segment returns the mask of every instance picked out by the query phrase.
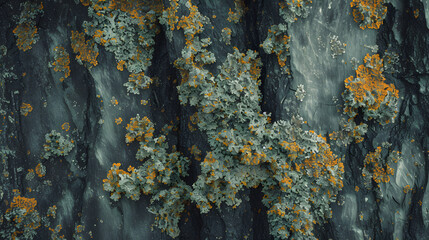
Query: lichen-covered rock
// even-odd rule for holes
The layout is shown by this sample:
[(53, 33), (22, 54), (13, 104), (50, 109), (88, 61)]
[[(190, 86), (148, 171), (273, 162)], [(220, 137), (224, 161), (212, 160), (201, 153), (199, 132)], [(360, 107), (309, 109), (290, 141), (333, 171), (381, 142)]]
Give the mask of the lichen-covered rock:
[(300, 0), (249, 1), (167, 0), (89, 0), (49, 1), (6, 1), (0, 6), (0, 239), (17, 239), (316, 239), (426, 239), (429, 234), (429, 206), (427, 157), (428, 153), (429, 52), (428, 3), (422, 0), (378, 0), (320, 1)]

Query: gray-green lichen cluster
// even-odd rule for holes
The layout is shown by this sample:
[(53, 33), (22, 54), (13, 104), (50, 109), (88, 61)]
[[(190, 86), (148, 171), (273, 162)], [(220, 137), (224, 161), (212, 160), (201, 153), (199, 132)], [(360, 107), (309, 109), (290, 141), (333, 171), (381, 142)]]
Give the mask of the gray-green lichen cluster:
[(48, 158), (54, 157), (67, 156), (74, 146), (75, 145), (73, 140), (70, 140), (70, 138), (67, 134), (65, 137), (60, 133), (54, 130), (50, 131), (52, 132), (46, 134), (45, 137), (44, 152), (42, 157), (45, 159), (50, 159)]
[(188, 175), (189, 159), (184, 156), (174, 148), (170, 148), (166, 140), (166, 135), (160, 135), (154, 138), (154, 124), (145, 116), (142, 120), (138, 114), (130, 123), (127, 127), (126, 143), (130, 143), (137, 139), (140, 145), (135, 158), (143, 162), (141, 166), (137, 168), (130, 167), (125, 171), (119, 169), (120, 164), (114, 164), (108, 174), (103, 185), (104, 190), (111, 192), (111, 198), (117, 202), (123, 192), (126, 197), (136, 200), (140, 199), (141, 192), (146, 195), (151, 195), (150, 204), (147, 210), (155, 215), (155, 221), (153, 225), (166, 232), (173, 237), (177, 237), (180, 232), (178, 225), (181, 215), (185, 208), (185, 203), (189, 200), (191, 188), (181, 179)]
[(331, 54), (332, 58), (336, 58), (336, 57), (341, 55), (345, 53), (346, 45), (346, 44), (338, 40), (338, 36), (334, 35), (332, 37), (331, 35), (330, 44)]
[(153, 81), (150, 77), (146, 76), (142, 71), (142, 73), (136, 74), (133, 73), (129, 75), (128, 82), (127, 82), (122, 85), (127, 88), (127, 92), (129, 93), (136, 94), (140, 94), (140, 91), (148, 88)]
[(17, 46), (21, 51), (26, 51), (32, 48), (32, 45), (36, 43), (39, 39), (38, 30), (36, 26), (36, 19), (39, 15), (43, 15), (44, 11), (43, 10), (43, 4), (41, 3), (39, 4), (28, 1), (27, 2), (21, 3), (20, 6), (22, 10), (18, 19), (16, 28), (12, 31), (17, 38)]
[[(126, 171), (120, 169), (120, 164), (114, 164), (104, 184), (105, 190), (112, 192), (112, 198), (117, 200), (121, 191), (133, 199), (138, 199), (141, 191), (145, 194), (153, 194), (149, 210), (157, 214), (155, 224), (173, 237), (178, 235), (177, 224), (181, 202), (189, 198), (195, 203), (202, 213), (207, 213), (215, 206), (219, 207), (223, 204), (235, 208), (241, 203), (238, 193), (249, 187), (255, 187), (262, 185), (264, 196), (263, 203), (267, 207), (271, 233), (277, 239), (286, 239), (290, 237), (297, 239), (315, 239), (312, 232), (315, 222), (322, 222), (331, 215), (329, 204), (335, 200), (335, 196), (342, 187), (343, 164), (331, 151), (325, 139), (311, 131), (304, 131), (301, 127), (304, 123), (300, 117), (295, 117), (290, 121), (278, 121), (272, 124), (268, 114), (262, 112), (259, 104), (261, 100), (260, 83), (261, 62), (256, 51), (249, 50), (243, 54), (235, 47), (233, 53), (228, 54), (225, 61), (218, 69), (219, 74), (215, 75), (203, 66), (216, 62), (215, 55), (206, 48), (212, 43), (208, 38), (199, 39), (199, 35), (208, 19), (200, 14), (196, 6), (187, 3), (186, 7), (190, 10), (190, 16), (180, 18), (189, 23), (197, 24), (198, 28), (194, 28), (192, 24), (179, 26), (184, 29), (184, 36), (187, 42), (175, 64), (182, 76), (182, 84), (178, 87), (179, 97), (182, 105), (190, 105), (197, 109), (199, 129), (207, 135), (211, 151), (207, 153), (201, 165), (201, 172), (192, 188), (180, 180), (187, 168), (187, 160), (181, 157), (175, 152), (168, 154), (164, 136), (153, 138), (154, 127), (148, 119), (133, 118), (127, 128), (126, 142), (132, 142), (136, 139), (141, 142), (136, 158), (143, 161), (143, 166), (136, 169), (130, 168)], [(163, 207), (154, 208), (156, 200), (165, 199)], [(168, 216), (171, 222), (166, 225), (163, 215)], [(175, 211), (169, 206), (173, 203), (177, 206)], [(176, 217), (171, 220), (170, 213), (175, 213)], [(171, 172), (166, 166), (177, 169)]]
[(131, 74), (129, 80), (130, 83), (126, 86), (129, 93), (139, 94), (138, 88), (144, 88), (152, 82), (146, 79), (150, 77), (145, 76), (141, 79), (140, 83), (136, 83), (134, 75), (144, 74), (151, 64), (154, 49), (156, 33), (159, 31), (157, 23), (157, 15), (154, 11), (143, 6), (140, 8), (127, 9), (126, 3), (118, 3), (112, 7), (110, 1), (96, 1), (92, 0), (87, 14), (93, 19), (90, 21), (85, 21), (83, 25), (86, 34), (94, 38), (95, 42), (103, 46), (108, 51), (114, 53), (118, 65), (118, 69), (122, 71), (125, 66)]
[(362, 109), (363, 113), (363, 117), (365, 121), (373, 120), (383, 125), (394, 121), (398, 112), (398, 91), (393, 84), (386, 84), (384, 75), (383, 74), (383, 60), (379, 58), (378, 54), (371, 56), (368, 54), (364, 60), (365, 64), (358, 67), (355, 78), (351, 77), (345, 80), (346, 89), (342, 95), (344, 102), (344, 112), (351, 118), (355, 118), (358, 114), (358, 109)]
[(221, 34), (221, 39), (226, 45), (230, 45), (231, 43), (231, 37), (232, 31), (231, 29), (226, 27), (227, 28), (223, 28)]
[(34, 206), (30, 206), (32, 203), (24, 202), (29, 200), (16, 195), (11, 203), (11, 207), (7, 209), (5, 213), (0, 213), (0, 237), (3, 239), (25, 239), (27, 240), (34, 239), (37, 233), (36, 230), (40, 225), (41, 219), (37, 210), (34, 210)]
[(294, 0), (288, 0), (279, 3), (279, 15), (284, 22), (277, 24), (273, 25), (269, 28), (267, 36), (261, 46), (267, 54), (276, 54), (277, 58), (283, 74), (290, 74), (289, 70), (286, 66), (286, 61), (289, 54), (289, 42), (290, 38), (287, 34), (288, 25), (296, 21), (298, 17), (305, 18), (307, 17), (310, 8), (311, 0), (296, 1)]

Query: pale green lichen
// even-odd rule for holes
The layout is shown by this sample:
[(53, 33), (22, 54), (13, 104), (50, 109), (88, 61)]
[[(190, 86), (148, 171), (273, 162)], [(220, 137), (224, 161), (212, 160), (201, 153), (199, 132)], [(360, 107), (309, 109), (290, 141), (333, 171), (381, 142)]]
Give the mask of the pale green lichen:
[(68, 134), (65, 138), (62, 134), (54, 130), (50, 131), (52, 132), (46, 134), (45, 137), (44, 152), (42, 157), (45, 159), (48, 159), (52, 157), (67, 156), (73, 148), (75, 144), (73, 140), (70, 140)]

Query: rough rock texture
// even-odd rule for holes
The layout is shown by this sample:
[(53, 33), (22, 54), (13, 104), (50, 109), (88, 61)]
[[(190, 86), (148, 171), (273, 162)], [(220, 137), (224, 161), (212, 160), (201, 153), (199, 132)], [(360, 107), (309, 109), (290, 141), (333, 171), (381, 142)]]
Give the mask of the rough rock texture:
[[(342, 158), (345, 168), (342, 190), (331, 205), (333, 217), (315, 226), (314, 235), (320, 239), (429, 239), (429, 193), (428, 189), (429, 155), (429, 2), (425, 0), (392, 0), (387, 3), (387, 14), (380, 29), (361, 29), (353, 19), (350, 1), (322, 0), (311, 2), (307, 18), (300, 17), (286, 29), (289, 37), (289, 54), (286, 65), (291, 74), (283, 74), (275, 54), (267, 54), (261, 47), (270, 26), (282, 22), (276, 1), (241, 1), (195, 0), (191, 3), (196, 5), (201, 13), (210, 19), (200, 37), (211, 37), (212, 43), (208, 48), (216, 57), (216, 62), (206, 67), (214, 74), (236, 46), (242, 53), (249, 49), (258, 51), (262, 60), (261, 89), (262, 93), (261, 110), (272, 114), (273, 121), (292, 118), (297, 112), (307, 123), (304, 130), (312, 130), (328, 138), (334, 153)], [(99, 46), (98, 65), (88, 69), (76, 61), (70, 44), (71, 30), (83, 32), (82, 22), (89, 20), (88, 7), (71, 0), (43, 1), (43, 13), (33, 18), (38, 29), (39, 39), (26, 52), (18, 49), (14, 32), (21, 10), (19, 1), (2, 0), (0, 4), (0, 46), (6, 46), (0, 50), (0, 172), (0, 215), (6, 214), (16, 193), (12, 191), (17, 188), (24, 197), (37, 199), (36, 209), (43, 219), (33, 239), (55, 239), (55, 226), (63, 226), (58, 235), (70, 239), (171, 239), (168, 235), (155, 227), (150, 230), (155, 218), (147, 209), (150, 197), (144, 195), (137, 202), (124, 197), (117, 202), (110, 200), (110, 194), (103, 190), (103, 181), (113, 163), (121, 163), (124, 168), (136, 164), (135, 155), (139, 146), (125, 143), (126, 127), (130, 119), (138, 114), (150, 118), (158, 131), (166, 124), (172, 124), (178, 129), (168, 136), (168, 143), (192, 159), (186, 183), (191, 186), (200, 172), (199, 163), (190, 153), (190, 148), (197, 143), (204, 156), (210, 149), (205, 133), (189, 127), (194, 107), (180, 105), (176, 87), (180, 82), (180, 74), (172, 63), (180, 56), (186, 41), (182, 31), (173, 31), (172, 41), (168, 39), (164, 24), (156, 35), (152, 64), (146, 72), (154, 81), (149, 89), (143, 89), (139, 95), (129, 94), (123, 84), (127, 81), (129, 72), (118, 70), (114, 54)], [(386, 81), (394, 84), (399, 91), (399, 109), (395, 122), (382, 126), (371, 121), (364, 142), (338, 146), (327, 136), (334, 131), (339, 131), (340, 119), (344, 118), (341, 95), (344, 90), (344, 80), (353, 75), (352, 58), (362, 61), (366, 54), (384, 54), (386, 50), (399, 54), (399, 62), (394, 73), (385, 73)], [(261, 202), (263, 195), (260, 188), (249, 188), (239, 193), (244, 200), (236, 209), (224, 205), (219, 209), (214, 207), (208, 214), (200, 214), (194, 203), (189, 203), (181, 218), (179, 239), (271, 239), (265, 206)], [(395, 169), (388, 182), (366, 188), (361, 177), (365, 156), (384, 142), (392, 143), (391, 148), (401, 152), (403, 159), (390, 166)], [(75, 146), (68, 155), (47, 159), (40, 159), (44, 153), (45, 135), (54, 130), (73, 139)], [(62, 45), (70, 55), (70, 76), (60, 81), (61, 74), (48, 65), (54, 61), (54, 48)], [(227, 21), (229, 11), (237, 9), (234, 2), (244, 2), (244, 14), (237, 23)], [(333, 58), (330, 42), (333, 36), (346, 45), (345, 53)], [(29, 176), (29, 169), (34, 169), (40, 161), (46, 168), (46, 176)], [(230, 46), (221, 40), (222, 31), (226, 26), (232, 30)], [(301, 103), (294, 97), (299, 84), (304, 85), (306, 95)], [(23, 103), (31, 104), (32, 110), (25, 116), (21, 115)], [(48, 207), (57, 206), (56, 218), (47, 216)], [(187, 15), (182, 9), (176, 16)], [(164, 10), (169, 6), (169, 1), (164, 1)], [(76, 227), (81, 225), (85, 229), (80, 232)], [(372, 52), (371, 45), (379, 48)], [(118, 123), (114, 120), (120, 118), (124, 121)]]

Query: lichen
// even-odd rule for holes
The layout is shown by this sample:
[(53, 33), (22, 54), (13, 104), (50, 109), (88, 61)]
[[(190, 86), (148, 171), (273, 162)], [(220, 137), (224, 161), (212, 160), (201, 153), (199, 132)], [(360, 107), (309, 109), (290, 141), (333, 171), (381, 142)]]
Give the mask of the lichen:
[[(131, 74), (128, 81), (131, 81), (139, 76), (144, 79), (143, 83), (148, 86), (151, 82), (146, 80), (145, 72), (152, 63), (151, 62), (153, 55), (156, 35), (159, 30), (157, 19), (160, 15), (163, 6), (162, 1), (137, 1), (111, 0), (107, 1), (101, 0), (91, 0), (88, 10), (88, 14), (91, 18), (91, 21), (85, 21), (83, 25), (85, 29), (85, 33), (93, 38), (95, 42), (101, 45), (108, 51), (114, 53), (118, 70), (123, 71), (125, 66)], [(127, 86), (128, 91), (138, 94), (139, 92), (134, 83), (129, 83), (134, 86)]]
[(185, 208), (185, 204), (189, 199), (191, 189), (181, 178), (187, 176), (187, 170), (189, 166), (189, 159), (183, 156), (172, 147), (169, 154), (169, 145), (167, 144), (165, 135), (160, 135), (154, 138), (154, 124), (146, 117), (141, 119), (138, 114), (127, 126), (127, 134), (124, 139), (128, 144), (137, 140), (141, 146), (136, 154), (136, 159), (142, 161), (143, 165), (137, 168), (129, 166), (127, 171), (120, 169), (121, 163), (114, 163), (103, 182), (103, 188), (111, 193), (111, 199), (116, 201), (120, 198), (122, 193), (127, 197), (137, 201), (141, 194), (151, 195), (150, 205), (147, 210), (155, 215), (155, 221), (154, 225), (172, 237), (177, 237), (180, 231), (178, 225), (180, 217)]
[(58, 46), (54, 48), (54, 61), (49, 64), (54, 67), (55, 68), (53, 68), (55, 72), (60, 72), (64, 74), (64, 76), (61, 76), (60, 80), (61, 82), (63, 81), (70, 76), (70, 68), (69, 63), (70, 65), (70, 60), (68, 52), (62, 46)]
[(380, 183), (386, 183), (390, 181), (390, 175), (394, 175), (394, 169), (392, 166), (402, 159), (401, 154), (399, 151), (390, 150), (390, 144), (384, 144), (383, 146), (379, 146), (374, 149), (374, 151), (368, 153), (365, 157), (363, 162), (364, 166), (362, 170), (362, 175), (364, 184), (367, 189), (372, 189), (372, 180), (380, 189)]
[(355, 118), (358, 114), (359, 109), (362, 110), (364, 120), (373, 120), (382, 125), (384, 125), (395, 120), (398, 110), (398, 91), (393, 84), (389, 84), (385, 83), (385, 78), (383, 74), (383, 61), (378, 54), (370, 56), (368, 53), (364, 59), (364, 64), (359, 66), (356, 71), (356, 78), (351, 76), (345, 80), (345, 90), (342, 95), (344, 100), (344, 112), (351, 118)]
[(231, 29), (226, 27), (222, 29), (221, 38), (222, 41), (225, 42), (226, 45), (230, 45), (231, 43), (231, 37), (232, 31)]
[(67, 156), (74, 146), (74, 140), (70, 140), (70, 138), (67, 134), (65, 138), (62, 134), (54, 130), (50, 131), (52, 132), (46, 134), (45, 137), (45, 144), (43, 145), (44, 149), (45, 152), (43, 153), (42, 158), (47, 159), (51, 158), (52, 157)]
[(330, 40), (330, 46), (331, 54), (332, 58), (336, 58), (336, 57), (341, 55), (345, 53), (345, 51), (347, 44), (343, 43), (342, 42), (338, 40), (338, 36), (334, 35), (333, 35)]
[(33, 108), (29, 103), (24, 103), (24, 101), (21, 105), (20, 110), (20, 114), (24, 116), (28, 116), (29, 113), (32, 112)]
[(84, 65), (89, 69), (93, 67), (98, 65), (97, 57), (99, 53), (97, 46), (94, 41), (90, 39), (85, 41), (85, 38), (84, 33), (80, 33), (77, 31), (71, 31), (71, 46), (73, 50), (73, 51), (76, 55), (76, 60), (77, 60), (79, 64)]
[(0, 236), (4, 239), (33, 239), (37, 232), (36, 231), (40, 226), (41, 219), (38, 212), (35, 208), (37, 205), (37, 201), (33, 198), (29, 198), (23, 197), (18, 194), (13, 197), (8, 208), (2, 217), (0, 223)]
[(38, 29), (36, 25), (36, 19), (39, 15), (43, 15), (44, 11), (43, 10), (43, 3), (38, 4), (29, 2), (25, 2), (20, 5), (22, 9), (21, 13), (17, 22), (18, 25), (13, 29), (13, 33), (17, 38), (17, 42), (16, 44), (19, 50), (26, 51), (32, 48), (32, 45), (36, 43), (39, 39)]
[(386, 0), (351, 0), (350, 5), (353, 9), (353, 13), (354, 21), (358, 23), (361, 29), (369, 28), (370, 29), (379, 29), (382, 24), (386, 16), (387, 12)]

